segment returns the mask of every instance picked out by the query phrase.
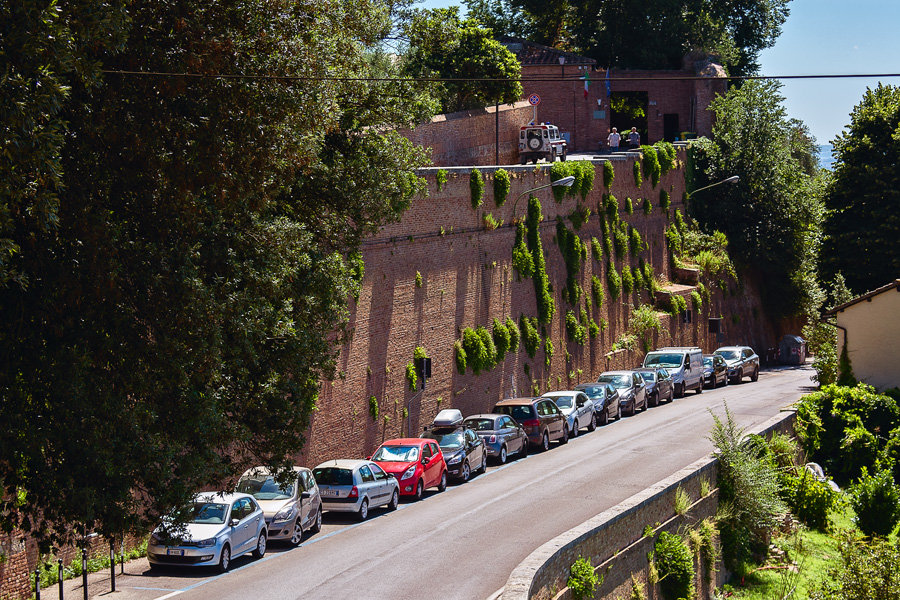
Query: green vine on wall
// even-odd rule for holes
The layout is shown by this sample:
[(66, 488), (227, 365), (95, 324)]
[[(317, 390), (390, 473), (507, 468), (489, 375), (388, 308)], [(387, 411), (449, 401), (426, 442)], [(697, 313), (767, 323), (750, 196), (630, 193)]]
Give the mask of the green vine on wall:
[(485, 186), (484, 180), (481, 172), (477, 169), (472, 169), (470, 176), (470, 185), (471, 201), (473, 209), (477, 209), (483, 202), (483, 198)]
[(537, 329), (538, 325), (536, 318), (523, 315), (520, 318), (520, 325), (522, 337), (526, 352), (530, 358), (534, 358), (541, 342), (541, 337)]
[(661, 174), (661, 169), (657, 152), (655, 147), (647, 145), (642, 145), (641, 148), (643, 157), (642, 159), (644, 175), (650, 177), (653, 188), (654, 188), (658, 185)]
[(641, 187), (643, 180), (642, 176), (640, 163), (636, 160), (633, 164), (633, 173), (635, 185), (638, 189)]
[(496, 207), (501, 207), (505, 202), (508, 196), (511, 186), (510, 174), (504, 169), (501, 168), (494, 172), (493, 179), (494, 200)]
[(540, 225), (543, 220), (540, 201), (532, 196), (529, 200), (528, 210), (526, 218), (526, 241), (534, 262), (534, 271), (533, 278), (539, 322), (543, 324), (549, 324), (555, 312), (555, 302), (550, 291), (550, 286), (546, 268), (540, 235)]
[(574, 305), (578, 303), (583, 292), (578, 282), (583, 261), (587, 259), (587, 248), (578, 235), (568, 229), (560, 219), (557, 223), (557, 243), (562, 253), (566, 267), (567, 276), (564, 297), (569, 304)]
[(438, 193), (442, 190), (448, 179), (448, 172), (444, 169), (439, 169), (436, 173), (435, 177), (437, 186)]
[(515, 270), (521, 278), (530, 278), (534, 273), (535, 264), (531, 252), (528, 248), (526, 241), (526, 225), (521, 221), (517, 226), (516, 240), (513, 248), (512, 257), (512, 263)]
[(604, 185), (605, 189), (609, 190), (614, 180), (615, 176), (615, 171), (613, 166), (611, 162), (607, 160), (603, 164), (603, 177)]

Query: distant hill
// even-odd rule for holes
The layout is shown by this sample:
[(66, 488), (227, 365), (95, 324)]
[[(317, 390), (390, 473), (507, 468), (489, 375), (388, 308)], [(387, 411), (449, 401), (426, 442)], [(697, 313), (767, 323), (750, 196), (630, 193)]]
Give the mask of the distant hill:
[(833, 147), (832, 144), (822, 144), (818, 146), (818, 150), (817, 155), (819, 159), (820, 167), (827, 169), (832, 170), (834, 161), (832, 154)]

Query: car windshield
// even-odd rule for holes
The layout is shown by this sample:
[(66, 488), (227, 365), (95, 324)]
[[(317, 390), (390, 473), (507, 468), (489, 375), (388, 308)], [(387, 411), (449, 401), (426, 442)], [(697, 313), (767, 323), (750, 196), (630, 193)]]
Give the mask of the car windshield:
[(514, 405), (512, 406), (499, 406), (495, 407), (494, 411), (511, 416), (515, 420), (520, 423), (530, 420), (534, 418), (532, 407), (529, 405)]
[(372, 461), (391, 462), (412, 462), (417, 460), (419, 455), (419, 448), (416, 446), (388, 446), (386, 445), (379, 448), (372, 457)]
[(674, 353), (668, 353), (654, 354), (652, 353), (647, 355), (644, 362), (644, 366), (679, 367), (682, 362), (682, 355)]
[(271, 475), (263, 475), (261, 476), (250, 476), (241, 478), (237, 486), (237, 492), (250, 494), (258, 500), (284, 500), (293, 497), (294, 493), (294, 486), (293, 482), (283, 485), (279, 485)]
[(740, 352), (736, 350), (724, 350), (722, 351), (717, 351), (716, 353), (723, 357), (726, 360), (736, 360), (740, 358)]
[(594, 398), (603, 398), (604, 392), (604, 386), (595, 385), (591, 386), (577, 387), (576, 389), (580, 390), (593, 399)]
[(709, 367), (713, 366), (713, 361), (712, 357), (705, 357), (704, 356), (703, 361), (704, 366), (709, 366)]
[(655, 381), (655, 372), (651, 371), (641, 371), (639, 373), (644, 380), (651, 383)]
[(601, 375), (598, 381), (612, 384), (615, 388), (620, 389), (629, 388), (631, 384), (631, 376), (626, 374), (621, 374), (617, 375)]
[(467, 419), (464, 424), (475, 431), (490, 431), (494, 430), (494, 420), (489, 418), (475, 418), (471, 419)]
[(224, 524), (228, 510), (228, 504), (208, 502), (195, 502), (193, 506), (193, 511), (190, 523), (203, 524)]
[(334, 486), (347, 485), (353, 485), (353, 480), (352, 473), (349, 469), (334, 467), (322, 467), (316, 469), (312, 472), (317, 483), (321, 485), (330, 485)]
[(459, 432), (445, 433), (437, 433), (431, 432), (428, 437), (436, 440), (442, 449), (454, 450), (463, 447), (465, 439), (463, 434)]
[(554, 401), (560, 409), (572, 408), (574, 404), (574, 396), (556, 396), (556, 397), (549, 398)]

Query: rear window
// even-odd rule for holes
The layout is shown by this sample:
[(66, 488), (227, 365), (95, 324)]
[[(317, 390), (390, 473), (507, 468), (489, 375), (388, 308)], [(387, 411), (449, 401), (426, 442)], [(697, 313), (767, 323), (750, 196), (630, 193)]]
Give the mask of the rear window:
[(509, 415), (519, 423), (536, 418), (533, 407), (530, 405), (516, 405), (510, 406), (495, 406), (493, 412)]
[(475, 431), (489, 431), (494, 430), (494, 420), (487, 418), (475, 418), (473, 419), (468, 419), (465, 421), (465, 425)]
[(643, 379), (648, 382), (653, 382), (655, 379), (655, 372), (651, 371), (641, 371), (640, 374)]
[(348, 469), (332, 467), (316, 468), (313, 472), (314, 478), (319, 485), (352, 485), (353, 481), (352, 472)]
[(620, 389), (629, 388), (632, 383), (631, 375), (620, 374), (618, 375), (601, 375), (598, 380), (604, 383), (609, 383), (614, 387)]
[(594, 385), (588, 386), (577, 386), (576, 389), (583, 391), (587, 395), (592, 398), (602, 398), (604, 394), (604, 386)]
[(559, 408), (572, 408), (574, 405), (574, 396), (557, 396), (552, 398)]

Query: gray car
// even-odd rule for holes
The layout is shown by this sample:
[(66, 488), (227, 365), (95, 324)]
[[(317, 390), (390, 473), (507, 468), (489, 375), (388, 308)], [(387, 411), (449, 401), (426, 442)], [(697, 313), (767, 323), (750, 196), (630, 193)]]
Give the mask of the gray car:
[(399, 484), (396, 478), (389, 475), (377, 464), (368, 460), (335, 459), (321, 464), (313, 469), (313, 474), (320, 491), (324, 510), (355, 513), (361, 521), (367, 519), (371, 507), (387, 506), (389, 510), (395, 510), (399, 503)]
[(590, 398), (582, 392), (574, 390), (568, 391), (558, 391), (545, 393), (542, 397), (553, 400), (565, 416), (569, 430), (569, 437), (576, 437), (582, 427), (587, 427), (588, 431), (594, 431), (596, 424), (594, 413), (594, 405)]
[(299, 545), (306, 530), (315, 533), (320, 532), (322, 521), (322, 505), (318, 487), (310, 470), (306, 468), (294, 467), (289, 481), (284, 484), (278, 484), (270, 471), (264, 467), (254, 467), (246, 471), (238, 481), (237, 492), (250, 494), (256, 499), (264, 513), (270, 541), (287, 541), (293, 545)]
[(646, 391), (650, 406), (658, 406), (661, 402), (666, 401), (671, 402), (674, 398), (674, 386), (673, 379), (667, 370), (663, 368), (647, 369), (642, 368), (637, 371), (645, 381)]
[(583, 392), (591, 399), (594, 404), (594, 409), (595, 421), (600, 425), (606, 425), (611, 420), (617, 420), (621, 419), (621, 407), (619, 401), (619, 394), (615, 387), (607, 383), (588, 383), (576, 385), (574, 389)]
[(635, 371), (610, 371), (602, 373), (598, 379), (599, 383), (608, 383), (614, 386), (619, 393), (620, 399), (620, 403), (626, 413), (633, 416), (638, 408), (642, 410), (646, 410), (648, 406), (646, 391), (646, 386), (642, 377)]
[(164, 520), (151, 534), (147, 549), (147, 556), (151, 568), (163, 565), (196, 566), (216, 566), (221, 573), (227, 571), (233, 558), (252, 552), (255, 559), (265, 555), (267, 544), (267, 529), (262, 509), (251, 495), (241, 493), (205, 492), (195, 495), (192, 502), (180, 512), (187, 522), (181, 527), (175, 525), (174, 515)]
[(475, 432), (483, 441), (489, 457), (496, 460), (501, 464), (506, 463), (508, 456), (515, 455), (522, 457), (527, 456), (528, 446), (528, 439), (524, 428), (508, 415), (498, 414), (479, 414), (465, 418), (464, 425)]
[(717, 349), (713, 354), (721, 356), (724, 359), (727, 366), (728, 377), (731, 384), (735, 384), (740, 383), (745, 376), (749, 376), (750, 380), (754, 382), (758, 380), (760, 365), (759, 357), (749, 346), (725, 346)]

